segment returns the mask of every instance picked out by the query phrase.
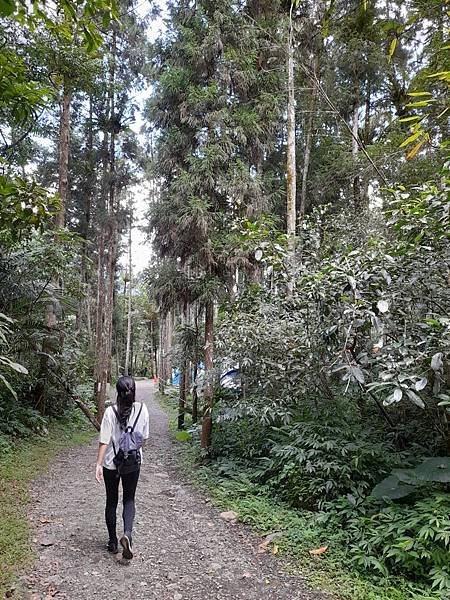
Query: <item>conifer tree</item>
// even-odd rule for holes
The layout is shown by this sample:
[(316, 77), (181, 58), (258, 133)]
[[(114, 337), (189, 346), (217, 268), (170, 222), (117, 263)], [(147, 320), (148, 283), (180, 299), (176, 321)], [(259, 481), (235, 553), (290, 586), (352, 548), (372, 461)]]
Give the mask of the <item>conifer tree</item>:
[[(152, 207), (151, 225), (155, 233), (155, 244), (162, 258), (168, 258), (183, 268), (189, 267), (198, 275), (193, 295), (204, 307), (204, 342), (206, 377), (202, 437), (202, 446), (206, 449), (210, 447), (214, 370), (213, 350), (215, 305), (222, 294), (230, 291), (230, 269), (237, 266), (228, 251), (227, 234), (233, 223), (258, 213), (264, 203), (264, 161), (273, 143), (274, 120), (266, 117), (279, 114), (279, 109), (264, 88), (264, 83), (271, 80), (266, 71), (269, 57), (262, 41), (265, 33), (255, 35), (254, 18), (264, 19), (261, 3), (249, 3), (249, 13), (240, 15), (234, 2), (204, 2), (192, 6), (184, 2), (170, 5), (171, 29), (156, 48), (155, 59), (158, 69), (156, 92), (150, 107), (150, 117), (161, 132), (157, 150), (158, 172), (163, 181), (160, 200)], [(274, 76), (271, 84), (277, 86), (279, 76)]]

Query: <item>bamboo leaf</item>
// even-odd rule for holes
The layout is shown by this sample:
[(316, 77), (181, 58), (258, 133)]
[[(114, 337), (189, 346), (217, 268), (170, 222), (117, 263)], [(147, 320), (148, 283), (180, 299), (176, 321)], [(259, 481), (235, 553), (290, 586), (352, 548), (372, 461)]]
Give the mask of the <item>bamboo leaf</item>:
[(398, 38), (396, 37), (395, 36), (391, 42), (389, 49), (389, 60), (390, 62), (395, 52), (397, 46)]
[(418, 116), (412, 116), (400, 119), (399, 118), (399, 122), (407, 122), (416, 121), (422, 119), (422, 117)]
[(431, 96), (432, 94), (429, 92), (408, 92), (407, 95), (413, 97)]
[(424, 136), (408, 154), (406, 157), (407, 160), (410, 160), (416, 156), (422, 146), (428, 138), (428, 136)]
[(405, 140), (400, 144), (399, 148), (402, 148), (408, 145), (414, 141), (423, 134), (423, 131), (420, 130), (413, 134)]
[(406, 107), (415, 108), (421, 107), (425, 107), (429, 105), (431, 103), (436, 101), (432, 99), (426, 99), (428, 100), (424, 100), (406, 104)]
[(435, 73), (428, 76), (426, 77), (429, 78), (446, 78), (450, 76), (450, 71), (442, 71)]

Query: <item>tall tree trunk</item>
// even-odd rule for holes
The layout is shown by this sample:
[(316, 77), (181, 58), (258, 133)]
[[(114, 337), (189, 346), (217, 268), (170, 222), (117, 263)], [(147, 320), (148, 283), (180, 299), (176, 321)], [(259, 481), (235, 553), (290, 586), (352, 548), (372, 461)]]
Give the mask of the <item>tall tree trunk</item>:
[(167, 315), (167, 321), (166, 334), (164, 342), (165, 346), (165, 351), (166, 371), (167, 381), (170, 385), (172, 382), (172, 358), (171, 354), (172, 350), (172, 343), (174, 323), (175, 318), (174, 311), (170, 310)]
[(187, 361), (183, 360), (180, 373), (179, 394), (178, 417), (177, 426), (178, 430), (184, 429), (185, 422), (186, 400), (186, 375), (187, 367), (186, 362)]
[(196, 360), (193, 365), (193, 378), (192, 401), (192, 422), (193, 424), (197, 423), (198, 419), (198, 398), (197, 385), (198, 367), (198, 363)]
[[(187, 374), (188, 362), (186, 357), (186, 353), (184, 351), (180, 371), (179, 394), (178, 419), (178, 430), (183, 430), (185, 422), (186, 400)], [(189, 310), (185, 304), (182, 311), (182, 326), (186, 325), (188, 321), (187, 315)]]
[[(51, 286), (55, 297), (47, 302), (45, 310), (44, 323), (46, 330), (46, 335), (42, 343), (39, 374), (34, 392), (36, 408), (44, 414), (46, 410), (46, 383), (48, 378), (49, 364), (49, 357), (60, 350), (63, 342), (63, 337), (58, 335), (58, 313), (60, 309), (58, 297), (63, 287), (63, 283), (59, 275), (55, 274), (52, 279)], [(65, 79), (62, 93), (61, 104), (59, 138), (58, 183), (58, 190), (60, 201), (60, 208), (54, 219), (54, 229), (62, 229), (65, 224), (65, 213), (68, 195), (68, 181), (70, 134), (70, 118), (71, 92)], [(58, 242), (58, 236), (55, 234), (55, 242)]]
[[(365, 103), (364, 122), (364, 132), (363, 136), (364, 138), (363, 143), (366, 148), (371, 142), (372, 133), (371, 132), (371, 125), (370, 121), (371, 117), (371, 104), (372, 86), (371, 81), (369, 76), (366, 83)], [(369, 198), (368, 196), (369, 176), (366, 175), (362, 181), (362, 188), (360, 192), (361, 200), (365, 207), (367, 207)]]
[(67, 83), (65, 82), (62, 96), (60, 124), (59, 153), (59, 166), (58, 189), (59, 195), (61, 202), (61, 207), (55, 218), (55, 224), (56, 228), (63, 228), (65, 224), (65, 211), (67, 203), (68, 193), (68, 178), (69, 158), (70, 136), (70, 108), (72, 95)]
[(166, 385), (171, 382), (172, 370), (172, 366), (170, 357), (172, 337), (172, 311), (167, 311), (161, 322), (160, 329), (160, 359), (159, 386), (160, 392), (164, 394)]
[(109, 73), (109, 94), (110, 116), (109, 126), (110, 130), (109, 167), (109, 188), (108, 209), (110, 217), (109, 224), (107, 274), (107, 298), (106, 309), (107, 339), (107, 350), (105, 358), (105, 364), (107, 364), (107, 376), (109, 382), (111, 375), (111, 364), (113, 341), (113, 323), (114, 301), (115, 297), (114, 290), (115, 276), (117, 261), (118, 235), (118, 228), (116, 198), (116, 150), (115, 146), (116, 140), (115, 85), (116, 63), (116, 44), (117, 36), (115, 23), (113, 26), (111, 48), (111, 55)]
[(102, 253), (99, 249), (99, 269), (96, 340), (96, 356), (97, 360), (95, 378), (96, 384), (95, 388), (98, 420), (101, 420), (105, 409), (108, 382), (111, 374), (111, 366), (113, 327), (114, 287), (117, 258), (118, 236), (117, 208), (116, 201), (115, 148), (115, 80), (116, 40), (116, 31), (113, 25), (109, 72), (108, 97), (109, 119), (107, 119), (107, 127), (109, 131), (109, 148), (108, 144), (108, 131), (104, 131), (103, 148), (103, 173), (102, 190), (103, 204), (106, 208), (106, 215), (105, 232), (101, 235), (102, 243)]
[[(359, 120), (359, 97), (355, 102), (355, 108), (354, 106), (352, 129), (353, 133), (352, 140), (352, 156), (354, 167), (357, 168), (358, 154), (359, 149), (358, 142)], [(353, 189), (354, 203), (356, 208), (360, 207), (361, 200), (360, 179), (359, 174), (356, 174), (353, 180)]]
[(294, 67), (294, 49), (293, 16), (294, 0), (291, 0), (291, 5), (290, 9), (287, 51), (287, 81), (288, 93), (287, 116), (287, 191), (286, 217), (288, 242), (289, 247), (288, 266), (290, 270), (288, 288), (288, 292), (292, 294), (293, 286), (293, 282), (292, 278), (293, 274), (295, 245), (296, 225), (296, 152), (295, 125), (295, 90)]
[(106, 337), (107, 347), (105, 358), (105, 362), (107, 370), (107, 380), (110, 381), (111, 375), (113, 344), (113, 317), (115, 301), (115, 280), (117, 261), (118, 239), (118, 228), (117, 217), (113, 214), (110, 219), (110, 223), (108, 241), (107, 281), (106, 311), (105, 315), (106, 319), (107, 331)]
[(201, 435), (201, 446), (204, 450), (208, 451), (211, 446), (212, 432), (213, 387), (213, 368), (214, 364), (213, 360), (214, 354), (213, 341), (214, 343), (214, 302), (211, 300), (206, 303), (205, 310), (205, 375), (204, 398), (204, 408)]
[(108, 215), (107, 212), (107, 201), (108, 159), (109, 135), (106, 129), (103, 134), (102, 149), (102, 174), (101, 205), (103, 229), (99, 232), (97, 246), (97, 295), (96, 308), (95, 351), (96, 361), (94, 367), (94, 395), (98, 412), (102, 412), (105, 405), (107, 377), (104, 371), (103, 358), (105, 354), (104, 346), (106, 342), (104, 328), (105, 323), (106, 281), (106, 260), (107, 224)]
[(130, 375), (129, 368), (130, 361), (131, 339), (132, 317), (132, 219), (133, 219), (131, 206), (130, 208), (130, 215), (129, 238), (129, 275), (128, 298), (128, 310), (127, 333), (126, 347), (125, 364), (125, 370), (124, 368), (125, 375)]
[(155, 350), (156, 350), (154, 341), (154, 325), (152, 319), (150, 322), (150, 375), (152, 378), (156, 376), (157, 376), (156, 362), (155, 360), (156, 354)]
[(89, 281), (87, 265), (89, 228), (90, 229), (92, 201), (94, 193), (95, 177), (95, 161), (93, 143), (93, 106), (92, 97), (90, 94), (89, 101), (89, 114), (86, 147), (88, 169), (87, 178), (87, 185), (84, 191), (83, 197), (84, 203), (83, 217), (80, 232), (83, 242), (81, 249), (80, 272), (80, 282), (83, 295), (78, 307), (77, 316), (76, 330), (80, 332), (83, 322), (83, 315), (85, 316), (87, 331), (89, 341), (91, 338), (90, 331), (91, 327), (90, 320), (90, 298)]
[(303, 167), (301, 192), (300, 213), (300, 217), (302, 218), (306, 211), (307, 197), (307, 190), (308, 178), (311, 156), (312, 145), (314, 134), (314, 122), (316, 105), (318, 92), (317, 85), (317, 66), (318, 60), (316, 56), (312, 59), (313, 81), (313, 85), (308, 117), (306, 129), (307, 131), (305, 143), (304, 160)]
[(165, 350), (165, 341), (167, 322), (167, 313), (160, 319), (159, 336), (159, 371), (158, 375), (159, 379), (159, 392), (164, 395), (165, 391), (165, 388), (167, 376), (166, 373), (166, 362), (164, 354)]
[(198, 347), (199, 329), (198, 325), (199, 313), (199, 308), (196, 304), (194, 313), (195, 335), (195, 343), (193, 361), (193, 375), (192, 404), (192, 423), (197, 423), (198, 419), (198, 395), (197, 384), (198, 368), (199, 356)]

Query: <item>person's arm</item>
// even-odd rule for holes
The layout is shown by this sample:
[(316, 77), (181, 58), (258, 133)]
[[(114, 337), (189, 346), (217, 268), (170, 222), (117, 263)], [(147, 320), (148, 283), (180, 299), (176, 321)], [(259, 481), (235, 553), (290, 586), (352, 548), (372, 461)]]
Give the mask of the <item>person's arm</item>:
[(96, 464), (96, 475), (95, 475), (97, 482), (101, 483), (103, 479), (103, 463), (106, 451), (108, 444), (102, 443), (100, 441), (99, 445)]
[(144, 403), (142, 409), (144, 419), (143, 432), (142, 430), (143, 439), (142, 448), (145, 450), (147, 446), (147, 441), (149, 437), (149, 415), (147, 407)]
[(107, 448), (111, 439), (112, 433), (112, 429), (109, 417), (109, 410), (107, 409), (104, 414), (101, 425), (99, 440), (99, 444), (97, 456), (95, 476), (96, 480), (100, 483), (103, 479), (103, 464)]

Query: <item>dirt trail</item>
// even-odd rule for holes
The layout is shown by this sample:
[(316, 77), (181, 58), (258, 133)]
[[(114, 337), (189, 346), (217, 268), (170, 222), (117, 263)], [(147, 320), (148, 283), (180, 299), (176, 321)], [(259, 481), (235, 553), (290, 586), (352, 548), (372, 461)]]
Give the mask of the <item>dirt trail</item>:
[[(259, 540), (243, 526), (228, 523), (219, 518), (219, 511), (209, 505), (205, 498), (180, 477), (173, 455), (173, 445), (168, 433), (167, 418), (153, 397), (153, 385), (149, 382), (138, 382), (137, 400), (147, 402), (151, 423), (151, 439), (146, 451), (137, 496), (137, 511), (134, 534), (135, 558), (129, 563), (107, 553), (104, 548), (107, 537), (103, 519), (105, 489), (94, 481), (96, 443), (67, 452), (53, 464), (48, 475), (37, 480), (32, 486), (30, 514), (34, 527), (34, 543), (38, 558), (34, 569), (22, 579), (27, 591), (22, 596), (28, 600), (54, 599), (87, 600), (219, 600), (230, 599), (323, 600), (326, 596), (308, 589), (302, 579), (284, 574), (282, 561), (258, 552)], [(122, 519), (118, 513), (118, 525)]]

